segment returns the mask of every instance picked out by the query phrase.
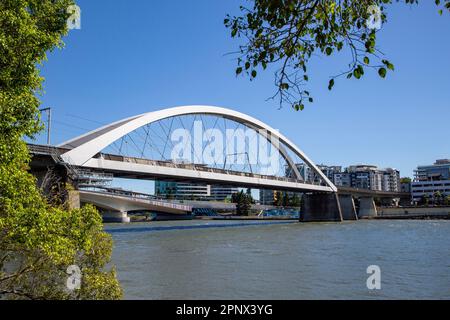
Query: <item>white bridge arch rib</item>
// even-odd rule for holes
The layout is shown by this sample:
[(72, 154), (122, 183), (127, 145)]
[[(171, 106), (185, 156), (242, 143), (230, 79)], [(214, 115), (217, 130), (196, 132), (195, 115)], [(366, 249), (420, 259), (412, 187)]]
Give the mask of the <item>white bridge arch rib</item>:
[[(306, 189), (321, 191), (337, 192), (337, 188), (334, 185), (314, 163), (293, 143), (283, 135), (276, 130), (264, 123), (252, 117), (237, 111), (225, 108), (210, 106), (195, 105), (191, 106), (183, 106), (170, 108), (154, 111), (131, 117), (118, 121), (87, 133), (58, 145), (61, 148), (72, 149), (61, 155), (62, 159), (71, 165), (83, 167), (99, 167), (99, 165), (93, 163), (93, 157), (107, 147), (124, 136), (148, 124), (172, 117), (188, 115), (213, 115), (229, 119), (256, 129), (260, 129), (264, 130), (284, 144), (296, 154), (301, 159), (325, 182), (326, 186), (321, 186), (305, 184), (301, 183), (296, 185), (302, 186)], [(282, 150), (280, 150), (282, 154), (290, 164), (295, 166), (289, 156)], [(298, 177), (298, 171), (294, 170), (294, 171)]]

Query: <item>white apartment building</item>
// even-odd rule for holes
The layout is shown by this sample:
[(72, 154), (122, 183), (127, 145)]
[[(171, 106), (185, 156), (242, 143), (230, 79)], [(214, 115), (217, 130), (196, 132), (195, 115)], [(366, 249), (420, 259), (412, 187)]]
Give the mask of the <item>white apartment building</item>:
[(431, 199), (438, 192), (445, 197), (450, 195), (450, 159), (435, 160), (437, 161), (433, 165), (419, 166), (415, 171), (414, 181), (411, 184), (411, 189), (413, 201), (419, 201), (425, 196)]
[(344, 172), (335, 173), (333, 182), (338, 186), (348, 187), (378, 191), (399, 192), (400, 190), (400, 172), (393, 168), (380, 169), (376, 166), (372, 165), (366, 165), (362, 164), (360, 165), (353, 165), (346, 168)]

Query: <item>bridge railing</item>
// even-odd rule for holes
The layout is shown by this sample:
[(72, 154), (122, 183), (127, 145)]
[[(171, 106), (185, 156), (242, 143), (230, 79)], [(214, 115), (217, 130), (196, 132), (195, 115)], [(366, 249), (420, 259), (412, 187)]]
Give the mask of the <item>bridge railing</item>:
[[(99, 153), (94, 157), (107, 160), (124, 162), (148, 165), (192, 170), (206, 172), (225, 174), (246, 177), (247, 177), (295, 183), (303, 183), (313, 185), (326, 185), (317, 181), (299, 180), (288, 177), (282, 177), (270, 175), (266, 175), (255, 173), (243, 172), (209, 167), (200, 164), (184, 163), (178, 163), (171, 161), (155, 160), (133, 157), (129, 157), (118, 155), (103, 153)], [(59, 155), (68, 151), (69, 149), (55, 147), (51, 146), (27, 144), (31, 153), (38, 154), (55, 155), (55, 154)]]
[(30, 153), (35, 154), (40, 154), (51, 155), (56, 153), (59, 154), (69, 151), (69, 149), (54, 147), (56, 146), (41, 145), (31, 144), (27, 144)]
[(77, 172), (78, 178), (83, 179), (87, 179), (102, 180), (106, 179), (107, 180), (112, 180), (114, 176), (110, 173), (105, 173), (93, 172), (89, 170), (82, 170), (78, 169)]
[(118, 161), (130, 163), (149, 165), (154, 166), (158, 166), (181, 169), (186, 169), (198, 171), (216, 173), (234, 175), (245, 177), (273, 180), (286, 182), (299, 183), (304, 183), (314, 185), (320, 185), (320, 182), (314, 181), (309, 181), (299, 180), (287, 177), (281, 177), (269, 175), (264, 175), (255, 173), (243, 172), (208, 167), (204, 165), (180, 163), (176, 163), (171, 161), (151, 160), (142, 158), (128, 157), (117, 155), (105, 154), (101, 154), (97, 156), (106, 160)]
[(188, 205), (169, 202), (165, 201), (162, 199), (158, 199), (151, 195), (130, 191), (115, 189), (111, 189), (105, 188), (101, 191), (93, 189), (89, 189), (89, 187), (85, 187), (81, 191), (100, 194), (112, 196), (123, 197), (131, 199), (137, 201), (144, 201), (153, 205), (163, 207), (175, 209), (185, 211), (191, 211), (192, 207)]

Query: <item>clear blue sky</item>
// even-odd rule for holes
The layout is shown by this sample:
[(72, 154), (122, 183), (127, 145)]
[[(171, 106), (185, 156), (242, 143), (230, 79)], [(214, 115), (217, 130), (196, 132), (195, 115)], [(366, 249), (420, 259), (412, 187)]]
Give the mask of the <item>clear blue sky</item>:
[[(150, 1), (146, 0), (77, 0), (82, 12), (82, 30), (72, 30), (65, 39), (66, 47), (49, 54), (49, 61), (42, 67), (46, 94), (42, 99), (44, 106), (53, 106), (53, 143), (58, 143), (99, 126), (94, 121), (107, 123), (129, 116), (171, 106), (194, 104), (204, 104), (228, 107), (251, 115), (278, 129), (293, 141), (317, 163), (347, 165), (359, 163), (366, 163), (399, 168), (403, 176), (411, 176), (414, 168), (419, 164), (428, 164), (439, 158), (450, 158), (450, 14), (439, 16), (432, 0), (423, 0), (421, 5), (409, 7), (403, 4), (394, 4), (388, 11), (389, 21), (379, 33), (380, 48), (395, 65), (396, 71), (383, 80), (373, 72), (364, 76), (363, 81), (340, 79), (332, 92), (327, 90), (328, 77), (345, 69), (348, 57), (315, 57), (310, 68), (310, 88), (316, 100), (302, 112), (295, 112), (287, 108), (278, 111), (276, 102), (265, 100), (274, 92), (272, 72), (261, 73), (256, 81), (251, 82), (246, 78), (236, 78), (234, 74), (235, 64), (233, 57), (225, 55), (237, 48), (238, 42), (232, 39), (222, 23), (226, 13), (236, 13), (243, 0)], [(46, 142), (43, 134), (37, 142)]]

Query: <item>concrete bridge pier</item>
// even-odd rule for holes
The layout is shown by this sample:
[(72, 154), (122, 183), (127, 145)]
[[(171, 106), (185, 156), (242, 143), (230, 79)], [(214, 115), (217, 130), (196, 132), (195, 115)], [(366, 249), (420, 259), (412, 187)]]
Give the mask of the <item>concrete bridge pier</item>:
[(343, 221), (342, 213), (338, 195), (335, 193), (313, 193), (311, 194), (305, 194), (303, 197), (303, 203), (301, 212), (300, 221), (307, 222), (339, 221), (339, 222)]
[(376, 217), (377, 215), (377, 209), (374, 200), (374, 198), (370, 196), (365, 196), (367, 197), (360, 197), (359, 200), (360, 205), (359, 206), (359, 212), (358, 216), (359, 218), (363, 218)]
[(121, 211), (102, 211), (101, 214), (104, 222), (124, 223), (129, 223), (130, 221), (130, 217), (128, 217), (127, 212)]
[(344, 220), (358, 220), (358, 215), (357, 215), (355, 203), (352, 195), (339, 195), (339, 200), (341, 208), (343, 219)]

